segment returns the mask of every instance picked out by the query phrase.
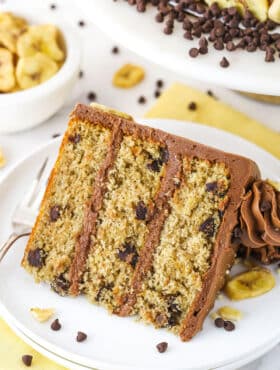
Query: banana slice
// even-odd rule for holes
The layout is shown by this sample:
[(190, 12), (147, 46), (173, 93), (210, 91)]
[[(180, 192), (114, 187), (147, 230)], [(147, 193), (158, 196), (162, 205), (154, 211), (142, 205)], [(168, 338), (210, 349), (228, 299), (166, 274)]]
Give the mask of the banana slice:
[(8, 92), (12, 90), (15, 86), (16, 83), (14, 74), (13, 57), (12, 53), (8, 50), (3, 48), (0, 48), (0, 92)]
[(30, 57), (20, 58), (17, 65), (16, 70), (16, 75), (17, 81), (21, 89), (25, 89), (33, 87), (40, 84), (49, 79), (57, 72), (58, 68), (57, 64), (51, 59), (47, 56), (41, 53), (38, 53)]
[(59, 62), (64, 60), (64, 52), (60, 47), (58, 43), (59, 31), (55, 26), (51, 25), (37, 25), (35, 26), (30, 26), (28, 30), (21, 36), (19, 38), (17, 42), (17, 50), (19, 57), (30, 57), (38, 53), (38, 52), (46, 55), (55, 61)]
[(264, 294), (268, 292), (274, 288), (276, 282), (274, 277), (270, 271), (266, 269), (260, 268), (256, 268), (251, 270), (233, 277), (225, 286), (225, 292), (228, 297), (233, 300), (241, 300), (256, 297)]
[(16, 53), (16, 47), (17, 41), (20, 35), (21, 35), (25, 32), (27, 28), (27, 24), (25, 20), (10, 13), (0, 13), (0, 44), (2, 45), (11, 51), (11, 52)]
[(268, 15), (270, 19), (277, 23), (280, 23), (280, 0), (273, 0), (268, 12)]

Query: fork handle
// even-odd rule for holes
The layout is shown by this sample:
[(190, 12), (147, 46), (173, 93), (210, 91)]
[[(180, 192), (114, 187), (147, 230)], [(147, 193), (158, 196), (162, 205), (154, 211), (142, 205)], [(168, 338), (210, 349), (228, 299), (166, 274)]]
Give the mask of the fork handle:
[(12, 233), (9, 237), (7, 241), (1, 246), (0, 251), (0, 262), (2, 261), (8, 251), (16, 241), (22, 237), (30, 235), (30, 232), (26, 233), (24, 233), (20, 234)]

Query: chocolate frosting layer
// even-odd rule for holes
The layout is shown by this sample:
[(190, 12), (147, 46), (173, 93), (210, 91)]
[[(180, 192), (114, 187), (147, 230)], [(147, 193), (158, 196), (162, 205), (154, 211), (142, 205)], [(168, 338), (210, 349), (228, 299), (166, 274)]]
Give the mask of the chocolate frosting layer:
[(247, 254), (252, 254), (257, 256), (264, 263), (271, 263), (280, 260), (280, 192), (278, 191), (266, 181), (259, 180), (254, 182), (250, 190), (244, 196), (240, 210), (240, 230), (237, 236), (240, 240), (241, 245), (247, 248)]

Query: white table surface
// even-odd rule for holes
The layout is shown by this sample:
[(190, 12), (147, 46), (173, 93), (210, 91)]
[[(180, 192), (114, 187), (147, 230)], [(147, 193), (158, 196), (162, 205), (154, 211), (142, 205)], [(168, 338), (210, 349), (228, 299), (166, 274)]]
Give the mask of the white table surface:
[[(193, 81), (184, 79), (158, 67), (130, 52), (123, 46), (112, 41), (86, 19), (75, 4), (75, 0), (25, 0), (25, 7), (40, 7), (43, 12), (49, 13), (51, 22), (52, 17), (62, 17), (72, 23), (79, 33), (83, 47), (83, 57), (81, 69), (84, 73), (84, 77), (79, 80), (76, 86), (64, 108), (48, 121), (34, 129), (22, 133), (11, 135), (0, 135), (0, 144), (8, 163), (0, 172), (0, 181), (11, 166), (47, 141), (51, 139), (53, 134), (63, 133), (67, 125), (68, 115), (76, 102), (88, 103), (87, 95), (91, 90), (97, 94), (97, 102), (131, 113), (135, 117), (141, 117), (155, 101), (154, 95), (156, 79), (163, 79), (165, 87), (176, 81), (184, 82), (205, 91), (211, 89), (220, 100), (228, 103), (234, 107), (280, 132), (280, 107), (261, 103), (242, 97), (236, 93), (216, 86), (206, 85)], [(128, 62), (135, 63), (144, 67), (146, 74), (145, 81), (133, 89), (123, 90), (114, 88), (111, 82), (113, 74), (117, 68)], [(241, 369), (243, 370), (280, 370), (280, 346), (278, 345), (274, 350), (259, 360)], [(22, 4), (22, 0), (0, 0), (0, 9), (9, 5), (14, 8), (17, 4)], [(146, 104), (140, 105), (137, 101), (140, 95), (145, 96), (147, 100)], [(119, 54), (111, 54), (111, 48), (116, 45), (120, 48)], [(80, 19), (85, 21), (85, 27), (77, 26)], [(57, 10), (50, 10), (50, 4), (57, 4)]]

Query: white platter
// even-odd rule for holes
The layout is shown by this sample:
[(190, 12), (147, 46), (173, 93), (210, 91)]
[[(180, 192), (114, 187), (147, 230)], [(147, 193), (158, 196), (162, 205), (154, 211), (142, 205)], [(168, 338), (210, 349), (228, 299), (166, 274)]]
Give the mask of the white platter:
[[(126, 1), (122, 0), (115, 1), (111, 0), (76, 0), (76, 4), (83, 10), (86, 17), (119, 43), (145, 58), (182, 76), (187, 77), (241, 91), (271, 95), (280, 96), (280, 60), (276, 59), (276, 63), (265, 63), (264, 58), (264, 53), (260, 51), (250, 53), (240, 50), (231, 53), (225, 50), (217, 51), (211, 46), (208, 54), (194, 59), (189, 56), (188, 52), (190, 48), (198, 45), (198, 39), (191, 41), (183, 39), (183, 32), (181, 24), (177, 24), (174, 33), (168, 36), (162, 33), (164, 24), (155, 22), (156, 7), (150, 8), (144, 13), (138, 13), (134, 7), (128, 5)], [(225, 69), (220, 67), (219, 63), (223, 56), (227, 57), (230, 62), (230, 67)]]
[[(164, 330), (155, 330), (132, 320), (110, 316), (101, 308), (91, 305), (82, 296), (76, 299), (59, 297), (44, 284), (36, 285), (31, 277), (19, 266), (26, 241), (21, 241), (9, 252), (0, 267), (0, 312), (5, 319), (32, 341), (52, 353), (82, 366), (110, 370), (154, 369), (169, 370), (205, 370), (210, 368), (225, 367), (237, 362), (243, 364), (261, 355), (280, 339), (280, 328), (277, 324), (279, 316), (280, 298), (280, 277), (276, 275), (277, 287), (263, 297), (231, 304), (244, 312), (245, 318), (237, 325), (237, 329), (230, 333), (215, 328), (209, 317), (205, 322), (204, 330), (188, 343), (182, 343), (178, 338)], [(144, 120), (149, 125), (223, 149), (251, 157), (260, 165), (263, 176), (279, 180), (280, 168), (279, 161), (258, 147), (230, 134), (206, 126), (170, 120)], [(0, 214), (1, 229), (0, 242), (4, 241), (10, 230), (10, 220), (13, 209), (20, 199), (46, 156), (50, 156), (51, 162), (55, 159), (59, 144), (59, 140), (54, 140), (27, 158), (10, 171), (0, 185), (0, 197), (1, 201)], [(49, 323), (39, 324), (30, 316), (29, 309), (34, 306), (55, 307), (63, 328), (58, 332), (50, 331)], [(159, 354), (154, 346), (161, 341), (167, 341), (170, 349), (164, 354)], [(76, 343), (75, 338), (78, 330), (88, 333), (88, 340), (83, 343)], [(228, 303), (225, 299), (217, 302), (217, 306)]]

